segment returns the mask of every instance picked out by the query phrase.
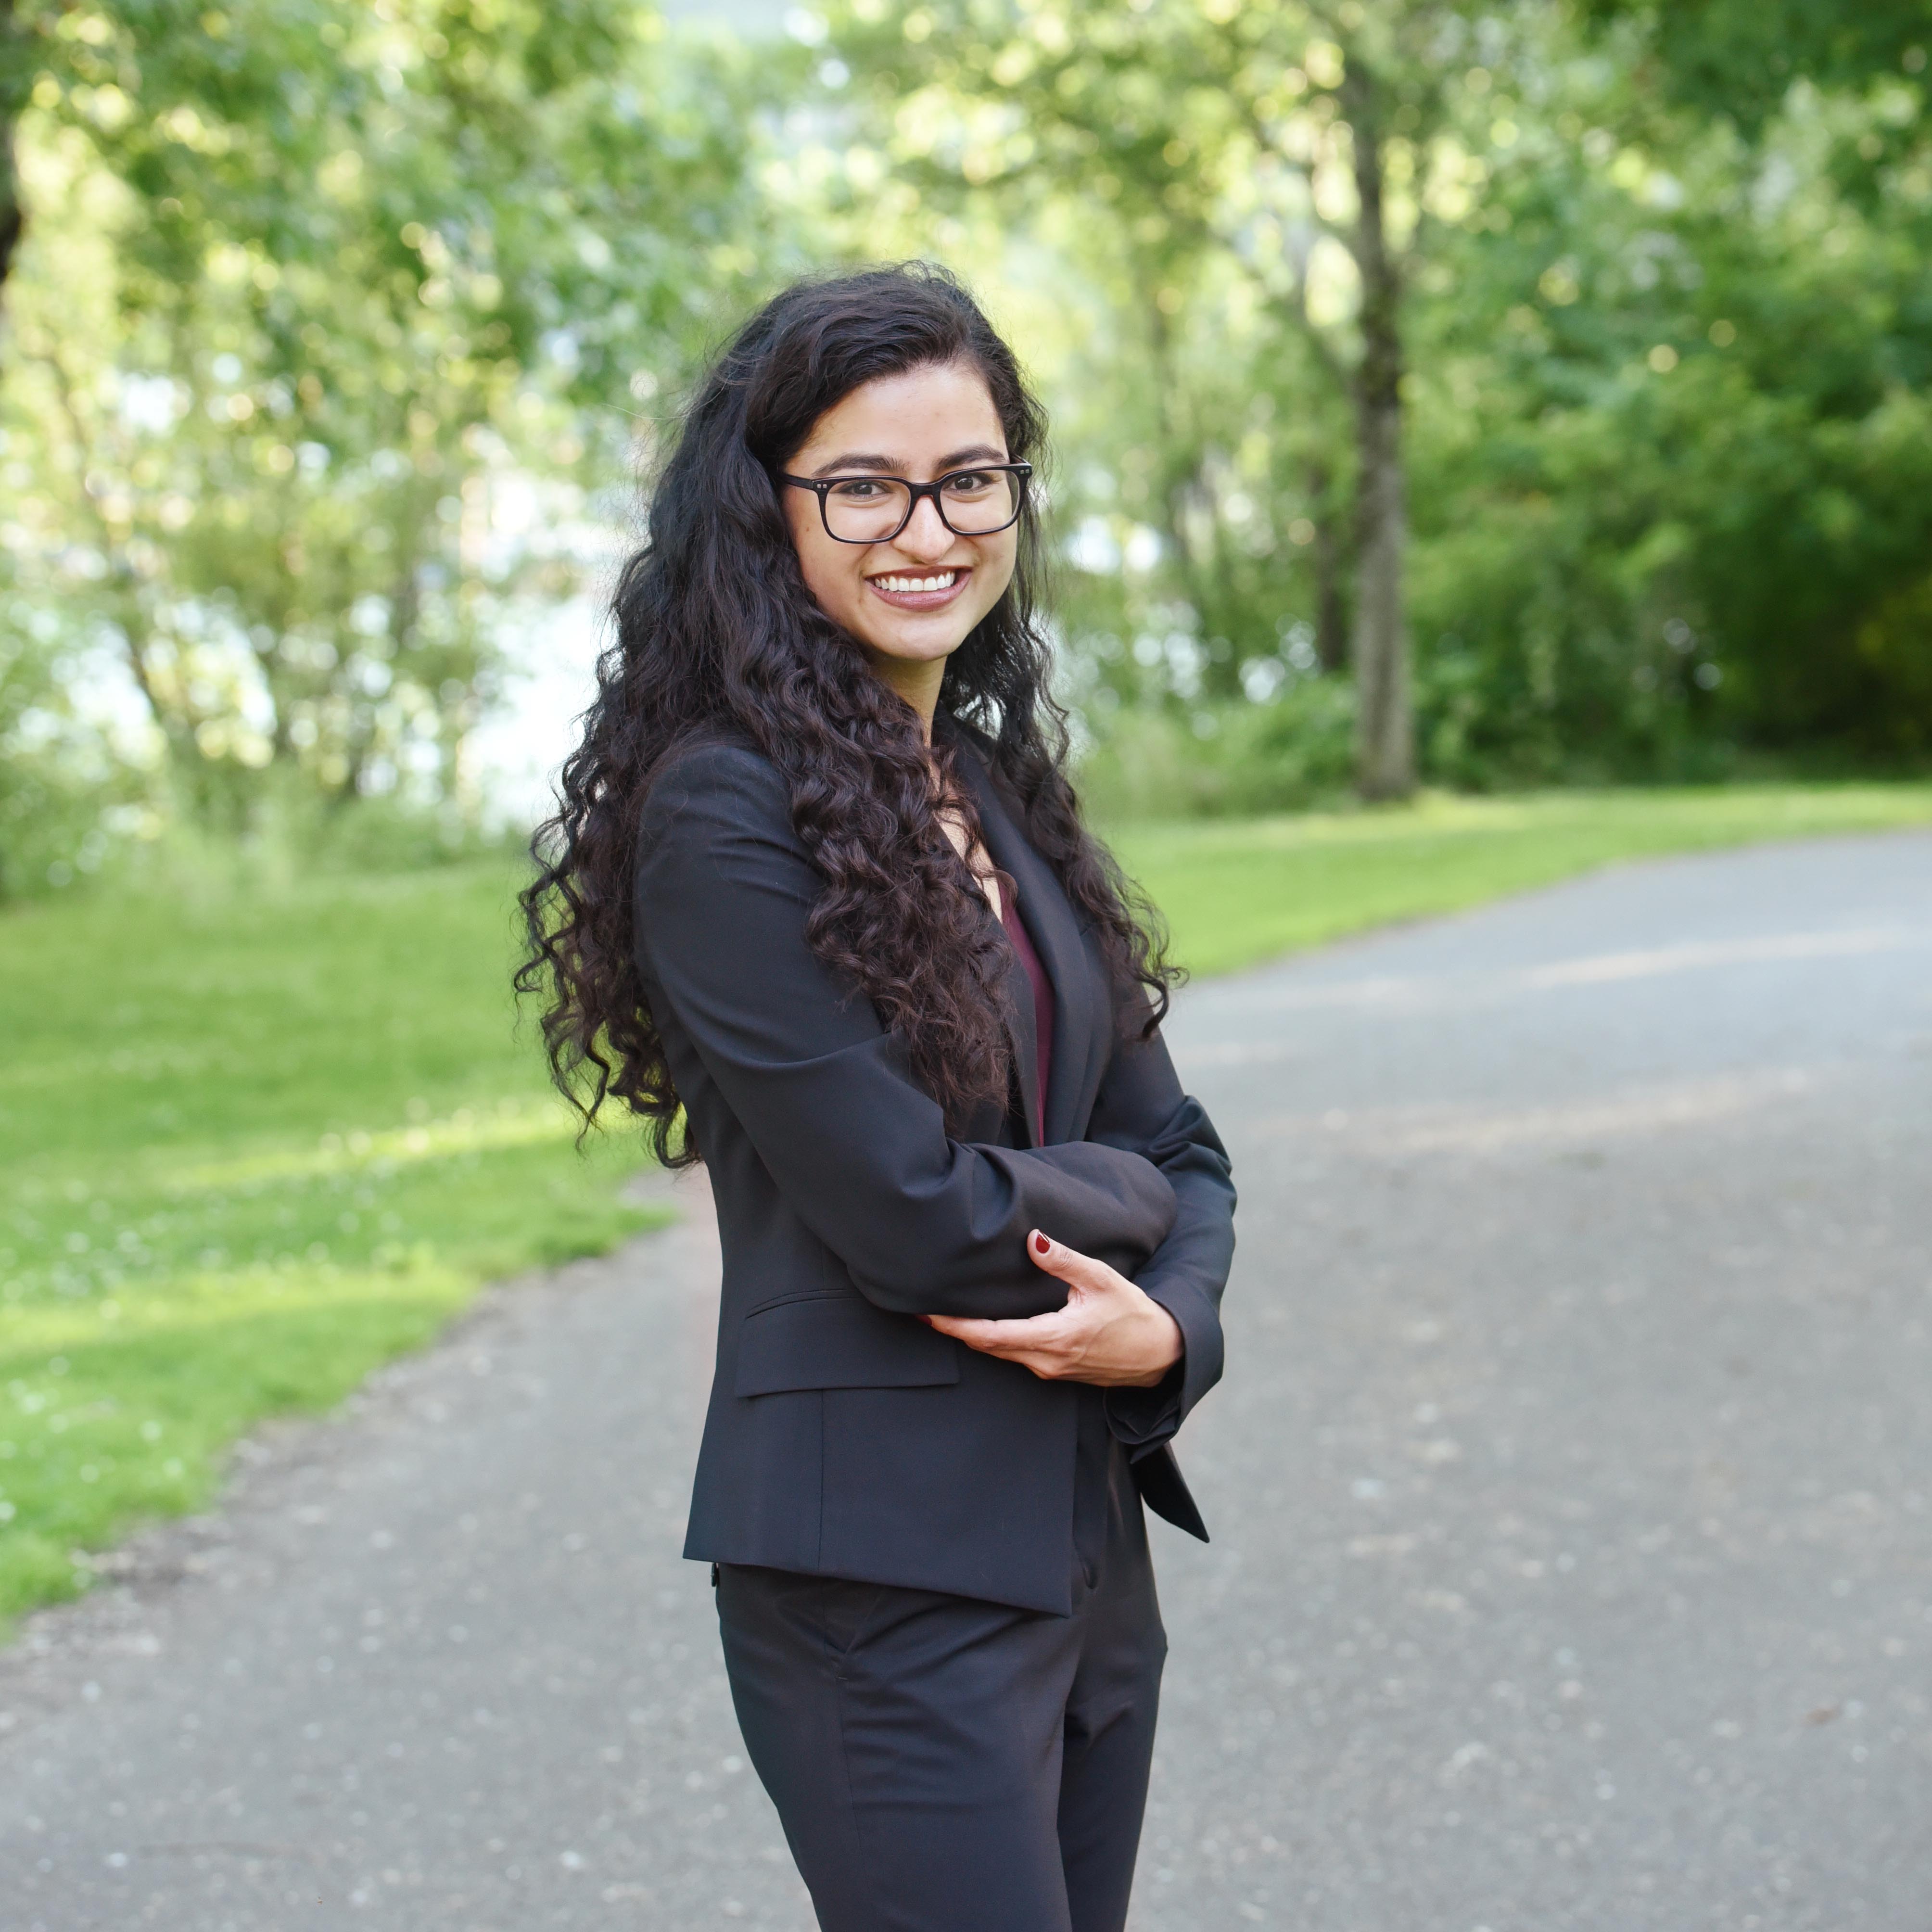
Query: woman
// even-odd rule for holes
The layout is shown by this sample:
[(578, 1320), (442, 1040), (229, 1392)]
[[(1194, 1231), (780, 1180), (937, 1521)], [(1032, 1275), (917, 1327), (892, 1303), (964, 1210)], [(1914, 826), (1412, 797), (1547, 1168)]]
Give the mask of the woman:
[(795, 286), (751, 319), (700, 386), (652, 500), (647, 546), (626, 568), (616, 598), (616, 632), (527, 898), (533, 950), (520, 983), (552, 988), (545, 1036), (560, 1084), (619, 1096), (647, 1120), (660, 1159), (708, 1168), (724, 1251), (721, 1329), (686, 1553), (712, 1563), (725, 1658), (742, 1732), (827, 1932), (1118, 1932), (1126, 1912), (1165, 1649), (1140, 1504), (1205, 1538), (1168, 1441), (1222, 1368), (1218, 1308), (1233, 1246), (1228, 1162), (1205, 1115), (1180, 1091), (1158, 1031), (1172, 975), (1076, 812), (1032, 592), (1040, 539), (1028, 483), (1044, 424), (1007, 348), (956, 282), (920, 265)]

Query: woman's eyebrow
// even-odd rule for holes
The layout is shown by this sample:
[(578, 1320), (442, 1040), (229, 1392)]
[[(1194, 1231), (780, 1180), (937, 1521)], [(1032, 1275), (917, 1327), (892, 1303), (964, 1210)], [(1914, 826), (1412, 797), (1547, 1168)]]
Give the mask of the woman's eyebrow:
[(904, 466), (896, 458), (880, 454), (848, 452), (820, 465), (812, 473), (816, 478), (824, 478), (840, 470), (856, 470), (895, 475), (901, 474)]
[[(896, 458), (879, 453), (847, 452), (818, 466), (812, 474), (820, 479), (842, 471), (856, 470), (894, 476), (904, 475), (906, 466)], [(939, 459), (938, 473), (944, 475), (968, 463), (990, 461), (1004, 464), (1007, 459), (1004, 452), (983, 442), (956, 450)]]
[(942, 475), (964, 465), (975, 462), (1005, 463), (1007, 460), (1005, 452), (982, 443), (968, 446), (950, 453), (940, 460), (938, 470)]

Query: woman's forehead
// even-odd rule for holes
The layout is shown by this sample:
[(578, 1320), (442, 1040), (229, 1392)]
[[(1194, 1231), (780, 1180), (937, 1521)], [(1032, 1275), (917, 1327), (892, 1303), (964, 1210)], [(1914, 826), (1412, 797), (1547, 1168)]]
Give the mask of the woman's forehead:
[(1005, 459), (1006, 440), (985, 379), (970, 364), (925, 365), (865, 383), (821, 415), (794, 461), (810, 473), (841, 467), (877, 469), (890, 474), (956, 462)]

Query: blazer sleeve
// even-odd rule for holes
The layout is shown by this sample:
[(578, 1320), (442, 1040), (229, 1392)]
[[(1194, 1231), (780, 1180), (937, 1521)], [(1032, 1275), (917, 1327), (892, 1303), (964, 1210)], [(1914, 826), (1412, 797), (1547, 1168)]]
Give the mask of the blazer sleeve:
[(1046, 1312), (1064, 1304), (1064, 1287), (1025, 1255), (1026, 1234), (1036, 1225), (1132, 1274), (1156, 1253), (1174, 1220), (1175, 1189), (1158, 1165), (1138, 1148), (1086, 1142), (1024, 1150), (950, 1138), (940, 1106), (910, 1078), (906, 1053), (857, 988), (836, 977), (806, 943), (806, 920), (824, 884), (792, 830), (788, 791), (770, 763), (746, 748), (712, 744), (681, 755), (655, 781), (641, 821), (635, 911), (640, 966), (668, 1003), (710, 1076), (791, 1208), (848, 1268), (860, 1291), (883, 1308), (903, 1312), (1011, 1318)]
[(1118, 1046), (1097, 1096), (1088, 1133), (1100, 1143), (1138, 1153), (1160, 1169), (1174, 1189), (1178, 1208), (1171, 1230), (1144, 1267), (1132, 1273), (1138, 1286), (1172, 1315), (1183, 1335), (1184, 1354), (1162, 1382), (1149, 1389), (1112, 1389), (1106, 1395), (1110, 1427), (1137, 1461), (1168, 1441), (1222, 1372), (1224, 1348), (1220, 1310), (1234, 1246), (1233, 1220), (1237, 1198), (1227, 1151), (1199, 1102), (1183, 1093), (1164, 1041), (1157, 1033), (1150, 1040)]

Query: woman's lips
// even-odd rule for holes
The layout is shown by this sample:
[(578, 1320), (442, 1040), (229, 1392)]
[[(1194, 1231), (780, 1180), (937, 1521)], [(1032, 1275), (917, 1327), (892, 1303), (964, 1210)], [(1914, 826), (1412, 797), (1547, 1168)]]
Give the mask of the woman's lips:
[[(948, 570), (884, 573), (866, 578), (868, 588), (888, 604), (906, 610), (928, 611), (944, 608), (962, 593), (971, 574), (970, 567), (956, 567)], [(888, 588), (909, 585), (935, 585), (932, 588)]]

